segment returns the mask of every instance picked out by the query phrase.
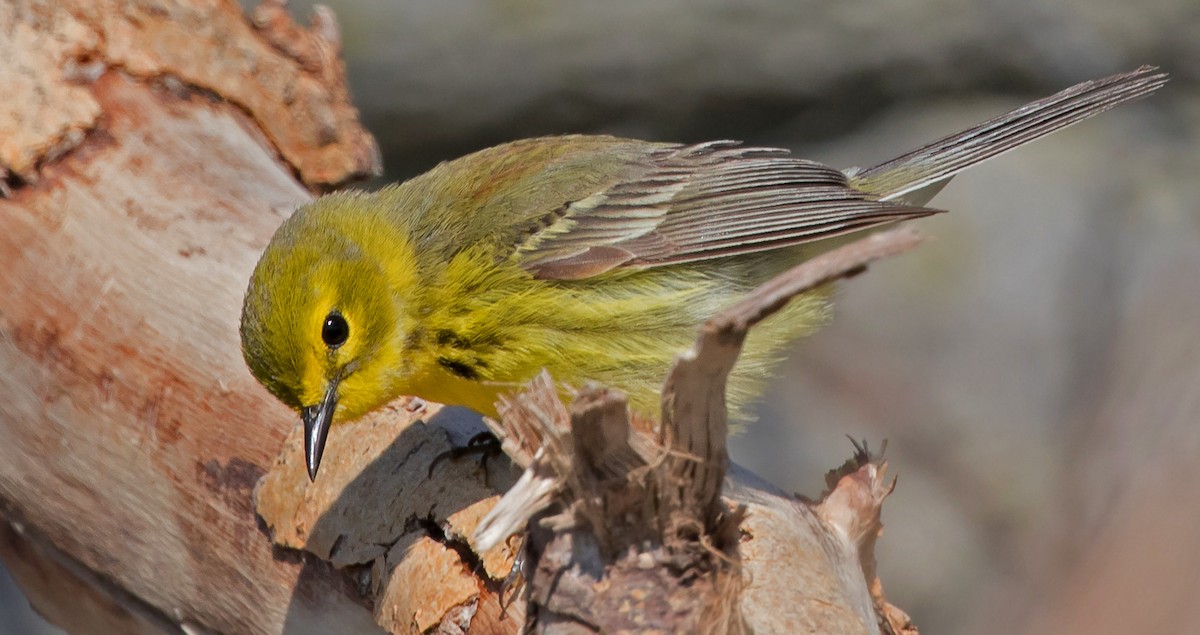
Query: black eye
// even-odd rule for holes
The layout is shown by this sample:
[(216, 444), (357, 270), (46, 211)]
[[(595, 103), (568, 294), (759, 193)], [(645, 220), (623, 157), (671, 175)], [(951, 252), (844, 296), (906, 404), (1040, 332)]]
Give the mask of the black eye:
[(322, 327), (321, 336), (325, 344), (331, 349), (335, 349), (345, 343), (349, 335), (349, 326), (344, 317), (337, 311), (332, 311), (326, 317)]

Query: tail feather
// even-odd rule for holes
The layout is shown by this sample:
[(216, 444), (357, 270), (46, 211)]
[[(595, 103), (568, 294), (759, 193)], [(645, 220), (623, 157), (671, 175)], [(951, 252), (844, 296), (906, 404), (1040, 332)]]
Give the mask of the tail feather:
[(846, 171), (852, 187), (876, 196), (883, 201), (898, 199), (911, 204), (922, 204), (954, 175), (974, 165), (1122, 104), (1146, 96), (1167, 83), (1168, 75), (1157, 71), (1157, 67), (1144, 66), (1136, 70), (1078, 84), (1046, 98), (1029, 103), (1003, 115), (937, 141), (874, 167)]

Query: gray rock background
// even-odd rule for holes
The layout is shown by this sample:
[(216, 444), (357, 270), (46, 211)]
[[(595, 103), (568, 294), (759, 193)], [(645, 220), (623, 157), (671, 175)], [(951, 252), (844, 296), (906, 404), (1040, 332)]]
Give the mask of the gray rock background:
[[(974, 3), (928, 0), (891, 2), (784, 0), (602, 2), (530, 0), (344, 0), (329, 2), (341, 23), (350, 80), (364, 118), (383, 146), (388, 181), (411, 176), (443, 160), (504, 140), (540, 134), (590, 131), (680, 142), (732, 137), (782, 147), (837, 166), (868, 165), (1082, 80), (1153, 62), (1174, 76), (1160, 95), (1095, 119), (961, 175), (934, 203), (953, 212), (921, 224), (935, 239), (916, 253), (880, 265), (843, 288), (834, 324), (799, 345), (759, 411), (761, 420), (734, 441), (735, 458), (784, 488), (816, 495), (824, 472), (850, 454), (844, 435), (890, 441), (887, 454), (900, 485), (885, 507), (879, 566), (887, 594), (927, 633), (1184, 632), (1200, 618), (1200, 495), (1200, 311), (1200, 5), (1193, 0), (986, 0)], [(291, 3), (303, 19), (312, 3)]]

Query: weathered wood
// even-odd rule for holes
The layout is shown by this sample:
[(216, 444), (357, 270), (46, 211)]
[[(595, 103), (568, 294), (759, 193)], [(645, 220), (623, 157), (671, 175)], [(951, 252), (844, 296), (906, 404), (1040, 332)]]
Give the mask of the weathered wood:
[[(346, 100), (335, 58), (315, 69), (278, 50), (247, 23), (233, 2), (81, 2), (5, 2), (0, 10), (0, 163), (8, 174), (6, 199), (0, 199), (0, 298), (4, 298), (0, 329), (0, 386), (0, 500), (9, 523), (18, 520), (27, 534), (127, 593), (157, 623), (228, 632), (377, 632), (369, 611), (345, 576), (323, 562), (275, 551), (257, 524), (250, 494), (296, 419), (253, 382), (239, 355), (237, 324), (243, 290), (256, 257), (281, 219), (311, 196), (296, 176), (315, 189), (362, 175), (375, 167), (376, 149)], [(48, 616), (76, 616), (75, 596), (27, 587)], [(103, 621), (69, 623), (82, 632), (108, 632)]]
[[(118, 586), (99, 578), (97, 574), (44, 541), (27, 534), (22, 523), (8, 510), (6, 516), (9, 522), (0, 524), (0, 555), (9, 571), (18, 582), (33, 606), (42, 616), (70, 633), (104, 632), (137, 635), (179, 631), (178, 625), (163, 617), (160, 612), (132, 597)], [(71, 598), (65, 603), (62, 598)]]
[(512, 568), (514, 553), (508, 543), (476, 550), (471, 539), (480, 518), (494, 505), (499, 494), (516, 479), (510, 464), (500, 456), (483, 464), (473, 457), (457, 460), (443, 457), (483, 429), (477, 417), (464, 410), (430, 405), (416, 409), (390, 408), (331, 430), (320, 477), (310, 484), (305, 467), (301, 430), (295, 428), (255, 494), (256, 507), (277, 546), (300, 549), (357, 574), (373, 604), (377, 623), (394, 633), (425, 632), (440, 625), (471, 624), (473, 633), (515, 633), (524, 612), (519, 602), (508, 610), (509, 619), (499, 620), (501, 582)]

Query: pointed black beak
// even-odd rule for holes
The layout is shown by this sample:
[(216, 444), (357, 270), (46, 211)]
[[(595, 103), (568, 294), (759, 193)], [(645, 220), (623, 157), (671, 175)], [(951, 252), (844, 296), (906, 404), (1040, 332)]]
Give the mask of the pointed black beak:
[(306, 464), (310, 481), (314, 481), (320, 464), (337, 400), (337, 381), (331, 383), (321, 403), (303, 408), (302, 415), (304, 430)]

